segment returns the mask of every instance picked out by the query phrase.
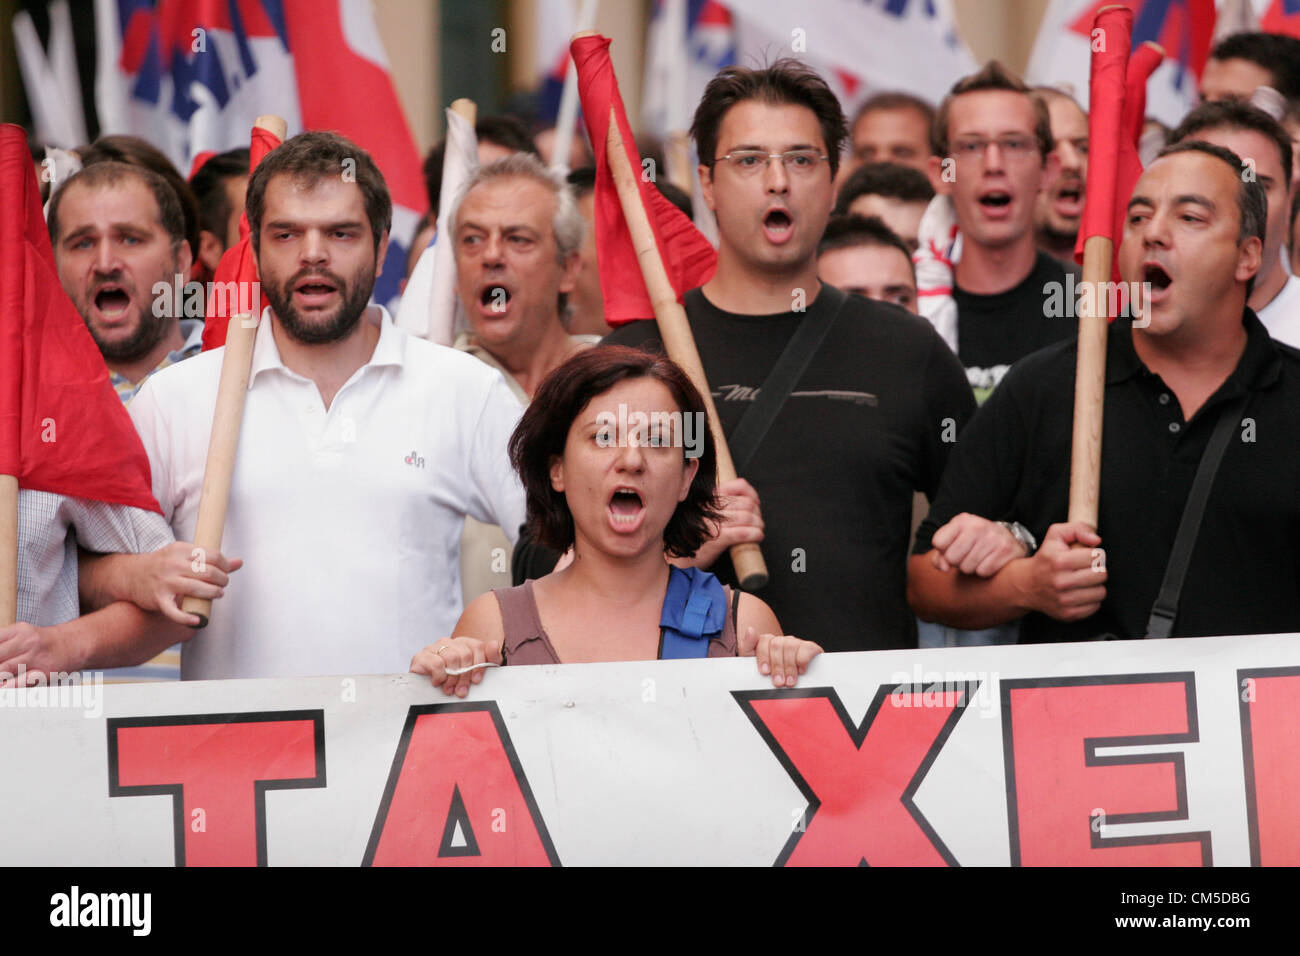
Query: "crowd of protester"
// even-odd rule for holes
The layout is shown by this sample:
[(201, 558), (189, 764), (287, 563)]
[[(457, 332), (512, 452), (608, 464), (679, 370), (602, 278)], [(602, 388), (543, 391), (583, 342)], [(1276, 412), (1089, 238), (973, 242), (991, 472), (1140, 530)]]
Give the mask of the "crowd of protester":
[[(663, 424), (704, 416), (703, 398), (664, 351), (655, 321), (606, 324), (596, 233), (596, 174), (586, 138), (575, 135), (567, 178), (547, 164), (556, 136), (507, 115), (477, 121), (479, 166), (456, 196), (441, 196), (443, 146), (424, 161), (429, 208), (412, 242), (407, 277), (430, 248), (441, 207), (448, 205), (462, 327), (450, 349), (409, 334), (370, 296), (389, 241), (392, 206), (382, 174), (362, 148), (331, 132), (291, 137), (250, 172), (247, 148), (199, 157), (187, 180), (155, 147), (133, 136), (105, 136), (76, 151), (82, 167), (48, 196), (47, 221), (61, 284), (87, 325), (147, 452), (160, 515), (24, 490), (20, 496), (20, 623), (0, 630), (0, 673), (112, 668), (122, 680), (181, 675), (193, 679), (416, 671), (462, 697), (490, 665), (750, 655), (777, 686), (791, 686), (817, 653), (926, 646), (1300, 631), (1300, 351), (1300, 162), (1300, 40), (1240, 33), (1216, 45), (1202, 75), (1202, 102), (1169, 131), (1150, 122), (1118, 252), (1120, 278), (1148, 290), (1113, 322), (1108, 341), (1098, 524), (1067, 520), (1079, 268), (1075, 258), (1090, 154), (1087, 115), (1066, 90), (1030, 87), (997, 61), (958, 81), (937, 105), (898, 90), (871, 96), (850, 120), (822, 77), (795, 61), (721, 71), (706, 88), (690, 129), (701, 164), (695, 199), (660, 178), (659, 187), (684, 214), (716, 222), (717, 271), (682, 298), (722, 427), (692, 445)], [(191, 555), (223, 352), (200, 352), (201, 318), (155, 307), (155, 285), (210, 280), (245, 211), (267, 308), (258, 330), (222, 554)], [(1169, 567), (1191, 489), (1208, 479), (1208, 497), (1171, 600)], [(728, 549), (759, 542), (771, 579), (757, 596), (740, 592)], [(216, 599), (208, 627), (179, 608), (186, 594)], [(740, 478), (718, 481), (715, 442), (730, 443)], [(649, 426), (611, 433), (631, 413)]]

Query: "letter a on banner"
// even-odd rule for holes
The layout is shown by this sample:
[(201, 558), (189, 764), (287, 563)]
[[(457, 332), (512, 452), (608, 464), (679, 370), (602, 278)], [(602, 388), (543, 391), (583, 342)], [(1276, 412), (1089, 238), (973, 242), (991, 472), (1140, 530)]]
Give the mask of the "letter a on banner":
[[(423, 705), (410, 708), (362, 865), (406, 865), (559, 866), (558, 858), (496, 704), (490, 701)], [(505, 826), (494, 826), (504, 813)]]
[(835, 689), (733, 691), (733, 696), (809, 802), (805, 826), (792, 834), (776, 861), (777, 865), (959, 865), (912, 799), (965, 708), (973, 687), (957, 685), (926, 696), (922, 685), (881, 685), (859, 728), (853, 725)]

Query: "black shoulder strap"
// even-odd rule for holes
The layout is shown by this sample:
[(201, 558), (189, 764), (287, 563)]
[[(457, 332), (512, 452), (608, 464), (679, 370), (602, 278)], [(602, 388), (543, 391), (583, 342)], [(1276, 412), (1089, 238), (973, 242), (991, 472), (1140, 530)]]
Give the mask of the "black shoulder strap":
[(824, 282), (818, 297), (827, 296), (827, 307), (814, 309), (805, 315), (760, 388), (754, 400), (728, 438), (728, 443), (737, 473), (743, 475), (744, 471), (776, 417), (842, 311), (849, 295)]
[(1161, 639), (1170, 637), (1176, 619), (1181, 592), (1214, 478), (1249, 397), (1245, 395), (1223, 407), (1198, 467), (1183, 513), (1159, 592), (1148, 621), (1146, 639)]

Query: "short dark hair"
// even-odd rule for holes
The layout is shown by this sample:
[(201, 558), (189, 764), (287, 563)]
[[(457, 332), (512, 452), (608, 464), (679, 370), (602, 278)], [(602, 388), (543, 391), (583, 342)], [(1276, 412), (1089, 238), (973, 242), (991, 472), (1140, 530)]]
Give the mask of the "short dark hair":
[(587, 166), (574, 169), (567, 174), (566, 179), (571, 188), (575, 199), (580, 199), (594, 192), (597, 174), (594, 166)]
[[(1226, 148), (1194, 139), (1188, 139), (1164, 147), (1156, 156), (1156, 160), (1183, 152), (1199, 152), (1216, 157), (1226, 163), (1240, 183), (1238, 194), (1238, 204), (1240, 223), (1237, 245), (1252, 237), (1264, 242), (1267, 218), (1267, 198), (1262, 185), (1255, 179), (1241, 176), (1243, 161), (1237, 154)], [(1253, 289), (1255, 279), (1253, 275), (1247, 282), (1246, 293), (1248, 298)]]
[(91, 144), (77, 150), (82, 161), (83, 167), (107, 161), (123, 163), (148, 169), (161, 176), (169, 185), (178, 199), (184, 219), (184, 238), (189, 242), (192, 254), (197, 257), (199, 249), (200, 217), (198, 202), (189, 184), (167, 157), (158, 149), (144, 139), (128, 135), (108, 135), (100, 137)]
[(55, 192), (50, 201), (47, 224), (52, 244), (57, 248), (60, 235), (60, 210), (63, 199), (69, 187), (77, 183), (91, 190), (118, 186), (123, 180), (134, 179), (142, 183), (152, 193), (158, 208), (158, 221), (169, 236), (174, 251), (186, 240), (185, 223), (180, 200), (166, 179), (149, 168), (136, 164), (105, 160), (86, 166), (63, 182)]
[(716, 160), (718, 131), (727, 112), (741, 101), (758, 100), (772, 104), (792, 104), (806, 107), (814, 113), (820, 125), (832, 177), (837, 173), (841, 153), (848, 134), (847, 124), (839, 101), (821, 76), (800, 61), (784, 57), (764, 69), (751, 69), (735, 66), (724, 68), (710, 81), (695, 112), (690, 132), (696, 143), (700, 162), (711, 170)]
[(929, 202), (934, 196), (933, 187), (925, 174), (912, 167), (890, 162), (863, 164), (851, 174), (840, 187), (834, 212), (839, 215), (847, 214), (853, 201), (864, 195), (877, 195), (906, 202)]
[(934, 155), (944, 157), (949, 155), (948, 123), (952, 102), (956, 97), (969, 93), (987, 91), (1006, 91), (1024, 94), (1032, 105), (1035, 116), (1034, 133), (1044, 162), (1054, 147), (1050, 124), (1050, 116), (1045, 102), (1013, 72), (997, 60), (990, 60), (978, 71), (958, 80), (941, 102), (935, 116), (931, 134), (931, 147)]
[[(489, 142), (514, 152), (522, 152), (541, 157), (533, 139), (529, 134), (527, 126), (520, 119), (507, 115), (485, 116), (477, 120), (475, 127), (476, 142)], [(421, 167), (430, 209), (436, 216), (440, 203), (446, 142), (443, 138), (426, 156)]]
[(201, 227), (225, 241), (226, 226), (233, 210), (225, 186), (227, 180), (235, 178), (247, 178), (249, 174), (250, 150), (246, 146), (217, 154), (209, 158), (191, 178), (190, 185), (198, 201)]
[(1275, 143), (1281, 156), (1283, 171), (1283, 185), (1289, 189), (1293, 170), (1293, 151), (1291, 139), (1281, 124), (1266, 112), (1246, 102), (1231, 100), (1204, 103), (1189, 112), (1167, 138), (1169, 144), (1181, 142), (1207, 130), (1222, 128), (1258, 132)]
[(1224, 38), (1210, 51), (1210, 58), (1221, 61), (1232, 59), (1241, 59), (1253, 63), (1271, 74), (1273, 81), (1269, 84), (1291, 102), (1300, 98), (1300, 39), (1286, 35), (1261, 32), (1241, 32)]
[[(706, 422), (704, 400), (681, 368), (662, 354), (610, 344), (581, 350), (547, 375), (525, 411), (509, 442), (509, 458), (519, 475), (525, 491), (528, 530), (540, 543), (563, 553), (576, 540), (573, 519), (564, 495), (551, 488), (550, 469), (554, 459), (563, 455), (571, 425), (584, 407), (594, 398), (605, 393), (622, 381), (648, 377), (659, 381), (670, 391), (683, 416), (696, 416), (693, 420)], [(689, 557), (711, 536), (710, 524), (720, 519), (716, 488), (716, 451), (708, 424), (703, 428), (699, 466), (685, 499), (678, 504), (664, 531), (665, 552), (672, 556)]]
[(910, 109), (920, 114), (924, 120), (928, 132), (933, 122), (935, 114), (933, 105), (917, 96), (901, 91), (885, 91), (873, 95), (860, 105), (849, 124), (850, 134), (863, 118), (874, 112), (886, 110), (899, 110)]
[(862, 246), (879, 246), (897, 249), (911, 264), (912, 254), (905, 242), (878, 217), (870, 216), (836, 214), (831, 217), (819, 242), (817, 253), (819, 257), (831, 251)]
[(346, 176), (360, 188), (376, 251), (382, 238), (391, 229), (392, 203), (384, 178), (369, 154), (350, 140), (336, 133), (327, 131), (307, 131), (292, 137), (266, 155), (251, 174), (246, 197), (246, 212), (249, 223), (251, 240), (255, 254), (260, 252), (260, 228), (264, 211), (266, 187), (276, 175), (286, 174), (302, 185), (312, 185), (326, 178)]

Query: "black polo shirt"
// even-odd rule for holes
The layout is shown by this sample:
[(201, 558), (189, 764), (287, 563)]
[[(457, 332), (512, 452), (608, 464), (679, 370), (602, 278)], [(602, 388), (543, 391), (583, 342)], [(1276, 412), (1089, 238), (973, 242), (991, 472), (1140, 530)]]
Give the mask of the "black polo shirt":
[[(903, 648), (916, 646), (915, 620), (905, 599), (906, 569), (914, 489), (933, 495), (958, 434), (974, 412), (974, 401), (959, 362), (928, 322), (895, 306), (852, 295), (741, 475), (758, 490), (765, 524), (762, 548), (771, 579), (758, 595), (770, 605), (786, 632), (818, 643), (827, 651)], [(696, 288), (683, 301), (725, 434), (733, 433), (806, 313), (740, 315), (719, 310)], [(662, 349), (656, 322), (640, 320), (617, 328), (604, 342), (653, 349)], [(730, 560), (724, 554), (710, 570), (727, 583), (736, 582)], [(808, 317), (830, 306), (821, 293), (807, 308)]]
[[(1113, 324), (1108, 338), (1099, 523), (1108, 573), (1107, 596), (1099, 611), (1085, 622), (1063, 623), (1034, 612), (1022, 619), (1021, 642), (1088, 640), (1106, 634), (1127, 638), (1143, 638), (1194, 476), (1222, 406), (1247, 391), (1251, 396), (1218, 470), (1186, 577), (1173, 637), (1300, 631), (1300, 352), (1273, 340), (1253, 312), (1245, 310), (1247, 345), (1235, 370), (1188, 423), (1174, 393), (1137, 358), (1128, 324)], [(960, 437), (928, 517), (918, 530), (914, 553), (927, 553), (934, 531), (961, 511), (996, 520), (1019, 520), (1041, 541), (1049, 525), (1067, 520), (1076, 345), (1072, 340), (1044, 348), (1016, 364)]]

